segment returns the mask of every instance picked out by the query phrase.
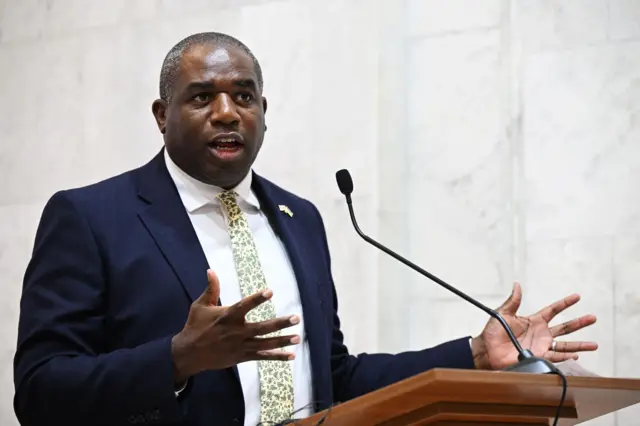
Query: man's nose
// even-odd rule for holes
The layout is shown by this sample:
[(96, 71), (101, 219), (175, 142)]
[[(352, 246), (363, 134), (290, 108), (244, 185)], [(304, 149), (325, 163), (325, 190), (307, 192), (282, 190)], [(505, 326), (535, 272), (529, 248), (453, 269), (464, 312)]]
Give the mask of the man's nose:
[(213, 101), (211, 117), (211, 122), (214, 124), (218, 123), (225, 125), (238, 124), (240, 117), (236, 109), (235, 101), (226, 93), (220, 93)]

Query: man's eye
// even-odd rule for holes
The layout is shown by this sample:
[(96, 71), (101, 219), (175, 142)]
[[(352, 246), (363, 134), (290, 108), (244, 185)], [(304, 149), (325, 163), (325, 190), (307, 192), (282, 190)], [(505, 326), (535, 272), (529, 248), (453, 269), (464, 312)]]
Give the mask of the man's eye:
[(247, 103), (252, 101), (253, 100), (253, 96), (252, 94), (247, 92), (243, 92), (238, 95), (240, 101)]
[(208, 94), (204, 94), (205, 93), (201, 94), (195, 95), (193, 99), (197, 102), (205, 103), (210, 101), (210, 95)]

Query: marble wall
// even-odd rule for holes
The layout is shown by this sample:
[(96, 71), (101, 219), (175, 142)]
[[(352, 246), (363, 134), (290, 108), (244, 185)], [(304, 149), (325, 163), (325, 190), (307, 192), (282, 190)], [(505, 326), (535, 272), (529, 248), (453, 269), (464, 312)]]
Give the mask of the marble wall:
[[(5, 183), (0, 189), (0, 270), (6, 296), (0, 299), (0, 425), (16, 424), (12, 410), (12, 364), (21, 281), (42, 206), (55, 190), (89, 183), (144, 163), (162, 146), (150, 110), (164, 53), (181, 38), (196, 31), (217, 30), (237, 36), (253, 48), (265, 71), (269, 131), (256, 170), (316, 203), (323, 214), (328, 231), (347, 342), (354, 351), (393, 351), (430, 345), (481, 331), (485, 316), (368, 246), (355, 235), (333, 177), (337, 168), (350, 168), (355, 184), (354, 202), (362, 229), (493, 307), (507, 298), (514, 279), (524, 284), (523, 312), (529, 312), (574, 291), (584, 298), (571, 314), (596, 313), (599, 323), (579, 336), (602, 343), (599, 352), (582, 357), (583, 365), (603, 375), (640, 377), (633, 353), (640, 350), (640, 290), (634, 285), (640, 274), (640, 201), (631, 191), (640, 174), (640, 0), (627, 0), (0, 0), (0, 171)], [(633, 408), (589, 424), (633, 426), (640, 409)]]
[[(507, 296), (514, 279), (524, 286), (523, 312), (531, 312), (574, 291), (582, 294), (582, 302), (558, 321), (589, 312), (597, 314), (598, 323), (578, 336), (601, 343), (599, 352), (581, 357), (585, 367), (604, 375), (639, 377), (640, 370), (632, 360), (640, 349), (636, 329), (640, 315), (637, 250), (640, 199), (632, 195), (640, 172), (640, 65), (640, 2), (611, 0), (516, 1), (410, 0), (404, 1), (406, 16), (397, 44), (404, 50), (400, 74), (405, 76), (404, 157), (397, 160), (396, 167), (382, 167), (381, 172), (403, 169), (405, 186), (403, 250), (427, 269), (495, 307)], [(481, 329), (482, 315), (415, 274), (402, 275), (407, 287), (397, 303), (409, 307), (390, 326), (380, 323), (380, 346), (418, 348)], [(589, 423), (596, 425), (636, 425), (640, 406)], [(410, 329), (402, 337), (387, 337), (402, 322)], [(381, 270), (399, 268), (381, 261)], [(380, 227), (385, 227), (384, 216), (380, 214)], [(380, 280), (381, 294), (387, 291)], [(381, 197), (380, 208), (388, 203)]]

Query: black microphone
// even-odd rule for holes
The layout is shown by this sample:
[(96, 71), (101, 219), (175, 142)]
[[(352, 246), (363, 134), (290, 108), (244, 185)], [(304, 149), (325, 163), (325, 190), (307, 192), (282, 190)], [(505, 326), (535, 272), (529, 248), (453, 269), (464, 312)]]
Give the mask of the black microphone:
[(496, 311), (486, 306), (418, 266), (369, 237), (362, 232), (359, 227), (356, 220), (352, 204), (351, 194), (353, 191), (353, 183), (349, 170), (343, 169), (336, 172), (336, 178), (339, 189), (345, 195), (352, 223), (357, 233), (367, 242), (426, 277), (480, 309), (498, 321), (505, 330), (509, 338), (519, 354), (518, 358), (519, 362), (505, 369), (505, 371), (542, 374), (557, 373), (558, 369), (553, 364), (542, 358), (537, 357), (529, 350), (523, 349), (513, 333), (511, 329), (502, 316)]

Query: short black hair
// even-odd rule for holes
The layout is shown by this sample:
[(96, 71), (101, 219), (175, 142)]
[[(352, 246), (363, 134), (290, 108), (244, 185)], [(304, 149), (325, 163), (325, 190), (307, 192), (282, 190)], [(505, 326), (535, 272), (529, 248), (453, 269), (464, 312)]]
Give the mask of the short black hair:
[(215, 32), (204, 32), (191, 35), (178, 42), (168, 53), (165, 58), (162, 65), (160, 77), (159, 90), (160, 98), (168, 102), (172, 99), (173, 86), (178, 77), (179, 69), (184, 53), (192, 47), (206, 45), (215, 45), (227, 47), (236, 47), (241, 49), (252, 59), (257, 77), (259, 90), (262, 91), (263, 87), (263, 80), (262, 71), (259, 62), (249, 48), (243, 43), (237, 39), (227, 34)]

